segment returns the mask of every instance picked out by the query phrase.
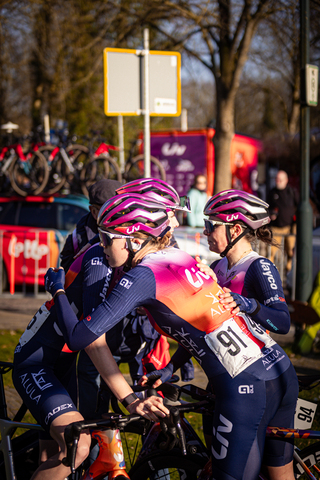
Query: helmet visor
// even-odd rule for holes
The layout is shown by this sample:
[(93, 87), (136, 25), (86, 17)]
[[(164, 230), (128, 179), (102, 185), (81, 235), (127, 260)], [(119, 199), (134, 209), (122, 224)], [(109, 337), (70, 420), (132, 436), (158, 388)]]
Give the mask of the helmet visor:
[(110, 247), (112, 244), (114, 239), (118, 239), (123, 238), (127, 239), (129, 238), (133, 238), (135, 237), (125, 235), (113, 234), (103, 230), (99, 229), (98, 228), (99, 232), (100, 243), (101, 243), (103, 247)]
[(170, 209), (175, 210), (179, 210), (187, 212), (191, 212), (191, 209), (190, 200), (188, 196), (181, 196), (180, 199), (179, 206), (176, 206), (170, 207)]
[(217, 227), (223, 225), (233, 225), (232, 223), (228, 223), (220, 221), (216, 221), (205, 219), (204, 220), (204, 226), (205, 230), (209, 233), (212, 233), (216, 228)]

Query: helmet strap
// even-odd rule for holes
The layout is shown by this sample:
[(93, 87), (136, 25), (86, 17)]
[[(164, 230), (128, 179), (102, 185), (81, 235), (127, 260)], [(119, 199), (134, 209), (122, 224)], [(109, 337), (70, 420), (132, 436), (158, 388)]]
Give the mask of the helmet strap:
[(167, 226), (159, 236), (159, 238), (163, 238), (165, 234), (171, 230), (171, 227), (169, 226)]
[(127, 247), (129, 251), (129, 254), (128, 259), (123, 268), (123, 271), (127, 272), (128, 271), (132, 268), (132, 261), (136, 253), (149, 243), (152, 237), (148, 237), (140, 246), (139, 244), (139, 248), (134, 249), (130, 238), (128, 238), (126, 239)]
[(247, 234), (250, 230), (247, 226), (243, 231), (237, 238), (232, 241), (231, 238), (230, 226), (228, 225), (226, 225), (226, 231), (228, 242), (229, 242), (226, 248), (225, 249), (220, 255), (222, 258), (225, 257), (232, 247), (243, 237)]

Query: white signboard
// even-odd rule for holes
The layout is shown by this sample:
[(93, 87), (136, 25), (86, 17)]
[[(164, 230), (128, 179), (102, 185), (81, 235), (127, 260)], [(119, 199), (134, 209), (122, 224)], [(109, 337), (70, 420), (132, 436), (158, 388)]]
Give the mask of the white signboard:
[[(144, 85), (144, 56), (141, 50), (106, 48), (104, 52), (104, 110), (106, 115), (111, 116), (125, 115), (132, 116), (142, 114), (144, 97), (143, 93)], [(181, 55), (177, 52), (155, 51), (149, 51), (149, 111), (151, 116), (179, 116), (181, 112)]]
[(307, 105), (312, 106), (317, 106), (318, 102), (318, 77), (319, 71), (318, 67), (313, 65), (307, 64), (306, 67), (306, 101)]

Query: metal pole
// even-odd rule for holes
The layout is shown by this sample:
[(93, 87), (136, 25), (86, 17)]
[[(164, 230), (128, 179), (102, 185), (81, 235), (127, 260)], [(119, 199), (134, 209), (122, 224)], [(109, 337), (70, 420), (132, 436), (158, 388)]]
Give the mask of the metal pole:
[(296, 283), (296, 299), (302, 301), (307, 301), (311, 295), (312, 289), (312, 271), (313, 267), (312, 258), (312, 236), (313, 218), (312, 211), (309, 200), (310, 176), (310, 114), (309, 107), (306, 103), (306, 85), (305, 78), (306, 66), (309, 62), (309, 0), (300, 0), (300, 41), (301, 73), (301, 99), (300, 122), (300, 145), (301, 165), (300, 188), (300, 203), (297, 210), (297, 237), (296, 248), (297, 260)]
[(150, 122), (149, 99), (149, 31), (147, 27), (144, 30), (144, 177), (148, 179), (151, 175), (150, 164)]
[(124, 133), (123, 120), (123, 116), (119, 114), (118, 119), (118, 128), (119, 146), (120, 150), (119, 151), (119, 157), (121, 173), (124, 173), (125, 168), (125, 164), (124, 145)]
[(47, 114), (45, 115), (44, 116), (44, 123), (45, 141), (46, 143), (50, 143), (50, 122), (49, 115)]

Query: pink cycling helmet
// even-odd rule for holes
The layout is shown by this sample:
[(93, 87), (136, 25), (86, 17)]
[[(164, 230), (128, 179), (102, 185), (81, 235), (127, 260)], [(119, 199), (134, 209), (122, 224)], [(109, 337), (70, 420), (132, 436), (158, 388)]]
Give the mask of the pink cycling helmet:
[(152, 201), (159, 202), (171, 210), (179, 210), (190, 211), (190, 207), (186, 197), (180, 197), (176, 190), (166, 182), (160, 179), (152, 178), (145, 178), (134, 180), (124, 185), (116, 190), (117, 194), (131, 193), (136, 194), (143, 194)]
[(204, 208), (204, 214), (218, 218), (222, 221), (228, 223), (235, 223), (240, 220), (250, 228), (255, 230), (264, 225), (269, 223), (270, 221), (268, 210), (269, 205), (264, 201), (253, 195), (243, 191), (230, 189), (219, 193), (210, 198)]
[[(130, 193), (124, 193), (113, 197), (109, 200), (101, 207), (97, 220), (98, 228), (102, 230), (111, 230), (125, 236), (132, 236), (133, 233), (142, 232), (154, 238), (163, 236), (166, 232), (170, 230), (168, 216), (166, 212), (166, 206), (150, 200), (149, 196), (143, 194), (137, 195)], [(124, 223), (129, 223), (129, 226), (123, 226)], [(147, 225), (150, 221), (154, 226)]]

